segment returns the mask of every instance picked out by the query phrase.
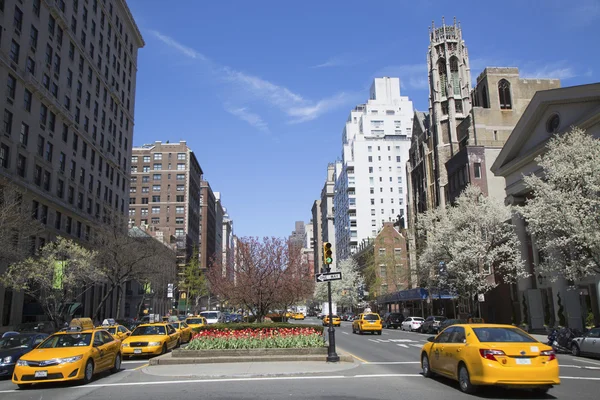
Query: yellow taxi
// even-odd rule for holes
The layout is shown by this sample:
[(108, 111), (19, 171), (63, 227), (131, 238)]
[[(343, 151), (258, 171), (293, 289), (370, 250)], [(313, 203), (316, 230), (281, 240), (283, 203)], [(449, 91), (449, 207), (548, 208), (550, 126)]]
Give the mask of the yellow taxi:
[(192, 329), (208, 325), (206, 318), (201, 316), (194, 316), (190, 317), (187, 317), (185, 321), (186, 324)]
[(90, 329), (82, 329), (76, 326), (71, 327), (50, 336), (37, 347), (20, 358), (17, 362), (11, 381), (21, 388), (26, 388), (33, 384), (43, 382), (57, 382), (78, 380), (88, 384), (92, 379), (94, 374), (109, 370), (114, 373), (119, 371), (121, 367), (121, 355), (120, 351), (121, 341), (102, 329), (93, 329), (93, 323)]
[(131, 333), (131, 331), (124, 326), (119, 324), (112, 324), (108, 325), (103, 325), (97, 328), (99, 329), (103, 329), (107, 331), (112, 335), (121, 341), (127, 338)]
[[(333, 315), (332, 318), (332, 325), (335, 326), (341, 326), (341, 318), (337, 315)], [(323, 326), (328, 326), (329, 324), (329, 315), (326, 315), (323, 319)]]
[(436, 373), (458, 381), (460, 389), (466, 393), (474, 393), (479, 385), (499, 385), (507, 387), (526, 388), (533, 389), (539, 394), (545, 393), (555, 385), (560, 384), (558, 361), (552, 348), (538, 341), (520, 329), (510, 325), (488, 324), (460, 324), (447, 327), (436, 337), (430, 337), (421, 352), (421, 365), (424, 377), (430, 377)]
[(305, 318), (304, 314), (300, 312), (293, 314), (293, 319), (298, 320), (304, 320)]
[(128, 338), (124, 340), (121, 346), (121, 350), (123, 357), (128, 358), (134, 356), (160, 355), (165, 353), (170, 350), (179, 346), (181, 341), (180, 334), (172, 325), (160, 322), (158, 323), (138, 325)]
[(180, 333), (181, 341), (186, 343), (190, 341), (193, 335), (192, 329), (186, 322), (182, 321), (179, 321), (175, 322), (170, 322), (170, 326), (171, 325)]
[(382, 322), (379, 314), (375, 313), (361, 313), (352, 322), (352, 333), (357, 333), (362, 334), (365, 332), (377, 333), (378, 335), (382, 335)]

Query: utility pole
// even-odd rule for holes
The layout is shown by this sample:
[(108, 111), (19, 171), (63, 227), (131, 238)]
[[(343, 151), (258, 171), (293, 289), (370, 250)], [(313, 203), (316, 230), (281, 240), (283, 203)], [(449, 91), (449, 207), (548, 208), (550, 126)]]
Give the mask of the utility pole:
[[(339, 362), (340, 359), (336, 352), (335, 339), (335, 330), (333, 327), (332, 297), (331, 286), (331, 280), (327, 281), (328, 289), (329, 317), (329, 326), (328, 328), (329, 342), (327, 360), (327, 362)], [(328, 274), (332, 271), (330, 266), (333, 260), (331, 247), (331, 243), (327, 242), (323, 244), (324, 252), (323, 259), (325, 268)]]

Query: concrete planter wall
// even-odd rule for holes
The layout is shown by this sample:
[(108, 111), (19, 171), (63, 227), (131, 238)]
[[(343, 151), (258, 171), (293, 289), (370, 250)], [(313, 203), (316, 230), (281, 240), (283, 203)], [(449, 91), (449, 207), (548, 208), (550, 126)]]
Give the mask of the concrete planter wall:
[(307, 355), (327, 355), (327, 347), (323, 347), (319, 348), (277, 348), (255, 349), (234, 349), (212, 350), (196, 350), (176, 349), (172, 351), (172, 357), (177, 358), (202, 357), (200, 358), (239, 356), (250, 356), (254, 357), (271, 356), (284, 356)]

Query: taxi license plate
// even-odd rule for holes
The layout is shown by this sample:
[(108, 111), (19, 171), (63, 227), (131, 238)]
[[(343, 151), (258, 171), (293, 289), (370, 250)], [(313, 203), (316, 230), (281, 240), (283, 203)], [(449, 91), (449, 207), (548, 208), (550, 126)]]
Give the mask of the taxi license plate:
[(531, 360), (528, 358), (517, 358), (516, 360), (516, 364), (521, 365), (529, 365), (531, 364)]
[(34, 376), (36, 378), (43, 378), (47, 377), (48, 373), (47, 369), (42, 371), (35, 371)]
[(134, 354), (140, 354), (142, 353), (142, 349), (134, 349)]

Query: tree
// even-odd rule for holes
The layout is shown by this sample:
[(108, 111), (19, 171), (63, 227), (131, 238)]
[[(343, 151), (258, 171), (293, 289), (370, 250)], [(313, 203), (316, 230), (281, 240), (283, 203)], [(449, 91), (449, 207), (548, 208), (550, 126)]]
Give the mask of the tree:
[(40, 249), (37, 254), (10, 266), (2, 278), (2, 283), (15, 290), (21, 290), (39, 302), (48, 318), (55, 322), (57, 326), (62, 326), (70, 316), (69, 306), (79, 298), (100, 279), (95, 263), (97, 254), (80, 246), (77, 243), (59, 236), (56, 241), (50, 242)]
[(4, 179), (0, 179), (0, 244), (0, 263), (4, 263), (8, 264), (22, 260), (30, 254), (29, 242), (29, 238), (34, 237), (43, 231), (43, 227), (32, 214), (32, 210), (23, 204), (23, 191), (13, 184)]
[(282, 291), (288, 286), (286, 279), (299, 279), (300, 275), (291, 273), (301, 267), (302, 259), (288, 240), (272, 237), (266, 237), (261, 240), (254, 237), (246, 237), (238, 240), (235, 253), (235, 264), (234, 279), (223, 273), (223, 265), (220, 259), (213, 260), (208, 269), (207, 275), (210, 285), (211, 291), (219, 296), (222, 301), (227, 301), (231, 304), (241, 305), (248, 310), (258, 321), (262, 321), (265, 315), (275, 307), (283, 303)]
[(513, 226), (510, 222), (511, 208), (494, 198), (484, 196), (477, 186), (468, 186), (458, 198), (455, 205), (444, 209), (437, 209), (426, 212), (420, 219), (418, 229), (424, 233), (426, 246), (418, 259), (421, 279), (429, 282), (430, 288), (447, 289), (470, 301), (478, 294), (484, 294), (497, 286), (499, 282), (512, 283), (527, 276), (521, 255), (519, 241)]
[(133, 228), (128, 232), (119, 224), (105, 224), (95, 230), (92, 240), (93, 246), (98, 251), (98, 263), (97, 267), (102, 279), (107, 285), (107, 289), (92, 317), (96, 319), (108, 298), (116, 292), (117, 300), (117, 312), (114, 318), (119, 318), (120, 306), (123, 296), (123, 286), (127, 281), (134, 280), (144, 283), (158, 283), (153, 286), (153, 290), (162, 292), (166, 287), (166, 283), (174, 283), (175, 276), (174, 271), (176, 260), (174, 252), (148, 234), (137, 228)]
[(279, 293), (279, 303), (277, 306), (285, 312), (291, 306), (307, 300), (311, 297), (314, 291), (315, 285), (314, 277), (310, 272), (307, 261), (302, 253), (302, 248), (294, 245), (290, 249), (290, 259), (293, 260), (283, 272), (284, 277), (282, 286)]
[[(342, 280), (331, 281), (332, 293), (332, 301), (341, 306), (350, 307), (359, 304), (359, 287), (363, 282), (363, 278), (360, 274), (357, 262), (352, 258), (348, 258), (337, 262), (337, 271), (342, 272)], [(328, 302), (328, 289), (326, 283), (317, 283), (314, 292), (314, 299), (321, 302)]]
[(541, 168), (541, 174), (524, 177), (525, 184), (532, 192), (532, 196), (519, 210), (528, 223), (528, 228), (542, 256), (539, 268), (551, 276), (561, 275), (566, 279), (575, 281), (584, 277), (600, 273), (600, 196), (600, 141), (577, 127), (562, 135), (556, 135), (548, 141), (546, 153), (537, 157), (536, 161)]
[(187, 302), (192, 302), (192, 304), (188, 303), (188, 307), (191, 306), (195, 314), (199, 311), (199, 302), (202, 297), (208, 295), (208, 282), (204, 274), (201, 273), (199, 254), (197, 248), (194, 248), (192, 256), (186, 265), (183, 271), (183, 275), (179, 286), (186, 292)]

